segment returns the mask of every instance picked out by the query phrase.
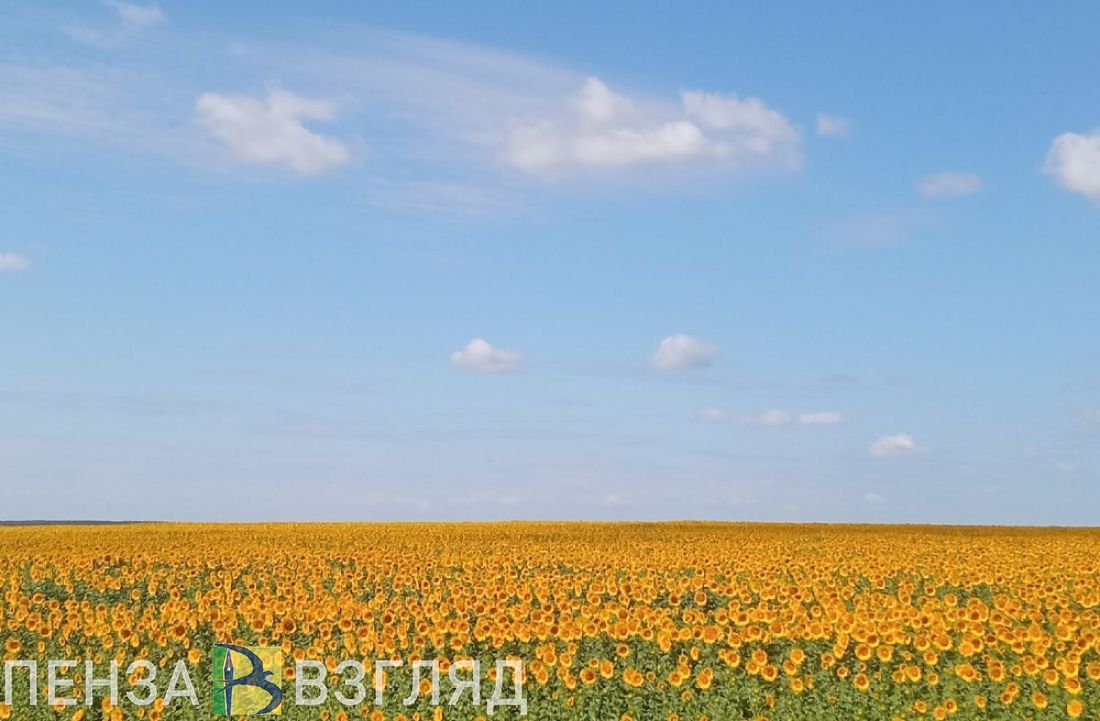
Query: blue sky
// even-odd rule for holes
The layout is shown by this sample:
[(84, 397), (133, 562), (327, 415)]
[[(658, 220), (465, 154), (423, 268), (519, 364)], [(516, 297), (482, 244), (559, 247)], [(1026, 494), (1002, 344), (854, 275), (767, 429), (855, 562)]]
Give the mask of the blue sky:
[(558, 3), (543, 7), (512, 3), (65, 3), (0, 2), (0, 518), (299, 519), (310, 520), (576, 518), (1095, 524), (1100, 494), (1100, 93), (1096, 85), (1096, 4), (890, 3)]

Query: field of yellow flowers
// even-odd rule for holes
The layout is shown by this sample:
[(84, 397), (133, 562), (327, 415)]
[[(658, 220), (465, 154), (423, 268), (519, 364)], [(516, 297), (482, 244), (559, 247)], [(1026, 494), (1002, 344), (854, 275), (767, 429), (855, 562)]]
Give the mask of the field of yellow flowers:
[[(0, 528), (0, 649), (6, 659), (92, 659), (99, 663), (147, 658), (165, 667), (185, 659), (204, 705), (140, 709), (97, 702), (91, 707), (21, 706), (18, 680), (13, 704), (0, 707), (0, 719), (210, 719), (210, 646), (216, 642), (281, 647), (287, 659), (318, 659), (334, 668), (338, 660), (390, 658), (455, 660), (521, 658), (529, 718), (537, 720), (648, 721), (975, 719), (1100, 719), (1100, 530), (674, 523), (670, 524), (515, 523), (511, 524), (211, 525)], [(369, 701), (350, 711), (331, 700), (322, 708), (286, 707), (283, 719), (470, 720), (487, 716), (484, 706), (401, 705), (412, 676), (378, 708)], [(491, 718), (517, 718), (516, 708), (502, 708)]]

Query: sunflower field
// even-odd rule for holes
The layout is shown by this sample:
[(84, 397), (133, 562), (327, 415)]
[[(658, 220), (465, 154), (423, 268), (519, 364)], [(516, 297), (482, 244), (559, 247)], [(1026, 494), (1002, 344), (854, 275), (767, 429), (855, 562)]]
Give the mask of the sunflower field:
[[(29, 706), (29, 677), (17, 668), (0, 719), (212, 719), (211, 653), (215, 642), (282, 649), (283, 683), (293, 695), (296, 660), (313, 659), (327, 667), (334, 689), (341, 660), (358, 658), (367, 669), (368, 699), (352, 708), (330, 698), (319, 706), (283, 705), (284, 719), (427, 721), (520, 718), (518, 706), (501, 706), (490, 716), (484, 703), (434, 704), (429, 689), (405, 706), (413, 682), (411, 660), (439, 660), (445, 700), (449, 665), (472, 658), (482, 664), (482, 699), (494, 692), (494, 659), (520, 660), (527, 717), (536, 721), (723, 721), (764, 718), (772, 721), (1100, 719), (1100, 534), (1098, 530), (690, 523), (497, 523), (489, 524), (328, 524), (68, 526), (0, 528), (0, 649), (5, 661), (38, 661), (38, 704)], [(139, 707), (83, 695), (83, 663), (127, 665), (144, 658), (167, 672), (181, 660), (190, 670), (200, 704), (158, 702)], [(69, 707), (44, 703), (46, 659), (75, 659)], [(383, 704), (375, 705), (371, 675), (376, 658), (411, 662), (392, 670)]]

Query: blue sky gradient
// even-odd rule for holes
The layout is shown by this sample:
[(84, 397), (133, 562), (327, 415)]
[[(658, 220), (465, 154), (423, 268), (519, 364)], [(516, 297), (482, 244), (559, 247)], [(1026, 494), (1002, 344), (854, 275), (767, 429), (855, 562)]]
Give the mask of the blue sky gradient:
[[(0, 57), (0, 518), (255, 520), (602, 518), (1095, 524), (1100, 493), (1100, 91), (1094, 80), (1100, 7), (1091, 3), (1040, 4), (592, 3), (331, 3), (1, 4)], [(664, 358), (654, 361), (660, 342), (680, 335)]]

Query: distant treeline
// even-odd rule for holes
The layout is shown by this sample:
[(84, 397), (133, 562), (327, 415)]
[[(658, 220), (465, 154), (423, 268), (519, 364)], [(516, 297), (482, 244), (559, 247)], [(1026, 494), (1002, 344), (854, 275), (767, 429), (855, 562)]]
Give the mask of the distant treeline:
[(114, 521), (92, 520), (16, 520), (8, 521), (0, 520), (0, 526), (42, 526), (65, 525), (131, 525), (135, 524), (148, 523), (144, 521)]

